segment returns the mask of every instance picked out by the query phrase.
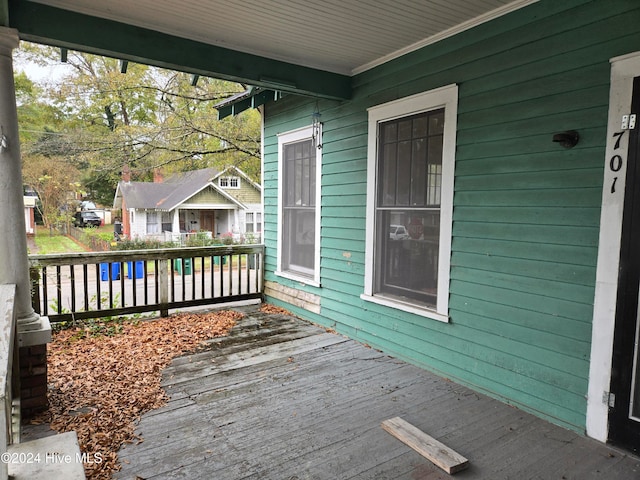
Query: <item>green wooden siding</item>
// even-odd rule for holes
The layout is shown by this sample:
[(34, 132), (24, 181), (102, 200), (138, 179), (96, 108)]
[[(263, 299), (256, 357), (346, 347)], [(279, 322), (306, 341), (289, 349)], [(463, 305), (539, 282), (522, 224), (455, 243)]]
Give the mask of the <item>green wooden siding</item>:
[[(542, 0), (537, 3), (353, 77), (354, 95), (350, 102), (319, 101), (323, 124), (321, 252), (321, 288), (308, 287), (275, 276), (277, 201), (277, 134), (310, 124), (316, 100), (289, 96), (265, 106), (265, 207), (266, 279), (322, 295), (320, 315), (283, 304), (299, 315), (332, 328), (385, 351), (483, 391), (576, 430), (584, 431), (600, 210), (609, 88), (610, 58), (640, 49), (640, 3), (635, 0)], [(367, 148), (367, 107), (453, 83), (459, 84), (459, 96), (449, 325), (363, 301)], [(553, 133), (571, 129), (580, 131), (580, 144), (568, 151), (550, 141)]]
[(250, 204), (261, 204), (261, 192), (254, 186), (250, 182), (243, 178), (240, 178), (240, 188), (235, 189), (233, 188), (226, 188), (222, 187), (224, 191), (228, 194), (232, 196), (245, 205)]
[(235, 204), (225, 197), (222, 194), (211, 187), (208, 187), (203, 190), (199, 192), (185, 202), (184, 202), (183, 206), (194, 205), (208, 204), (227, 205)]

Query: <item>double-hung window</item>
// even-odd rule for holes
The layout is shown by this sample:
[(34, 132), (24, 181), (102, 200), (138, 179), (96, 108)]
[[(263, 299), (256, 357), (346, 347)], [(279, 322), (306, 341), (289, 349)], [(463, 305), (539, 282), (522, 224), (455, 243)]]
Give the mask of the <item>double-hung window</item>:
[(246, 232), (251, 233), (262, 233), (262, 216), (261, 212), (246, 212)]
[(146, 227), (146, 234), (155, 234), (159, 233), (158, 214), (156, 211), (147, 211), (146, 218), (147, 222)]
[(377, 106), (369, 109), (368, 187), (367, 202), (367, 231), (364, 299), (443, 321), (448, 321), (449, 269), (450, 265), (457, 98), (457, 87), (453, 85)]
[(311, 126), (298, 130), (279, 135), (278, 140), (279, 217), (278, 226), (278, 274), (311, 284), (319, 285), (319, 280), (320, 188), (319, 182), (321, 150), (313, 145)]

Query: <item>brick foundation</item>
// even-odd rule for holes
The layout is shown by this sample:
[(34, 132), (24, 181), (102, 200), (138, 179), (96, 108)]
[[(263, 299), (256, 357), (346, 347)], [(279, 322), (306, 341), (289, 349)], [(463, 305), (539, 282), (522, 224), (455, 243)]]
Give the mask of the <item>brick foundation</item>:
[(37, 414), (47, 409), (48, 405), (47, 394), (47, 351), (46, 344), (19, 348), (20, 379), (21, 399), (21, 412), (23, 420), (27, 420)]

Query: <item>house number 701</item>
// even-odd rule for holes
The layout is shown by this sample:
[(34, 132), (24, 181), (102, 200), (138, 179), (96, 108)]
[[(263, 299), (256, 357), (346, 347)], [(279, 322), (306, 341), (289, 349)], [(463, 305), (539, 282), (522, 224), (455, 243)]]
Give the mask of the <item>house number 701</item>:
[[(614, 154), (611, 158), (609, 162), (609, 167), (612, 172), (616, 173), (620, 171), (623, 165), (623, 160), (622, 156), (618, 154)], [(616, 140), (614, 146), (614, 151), (620, 149), (620, 142), (625, 132), (624, 130), (619, 132), (614, 133), (613, 136)], [(615, 193), (616, 189), (616, 183), (618, 178), (619, 177), (615, 176), (611, 184), (611, 194)]]

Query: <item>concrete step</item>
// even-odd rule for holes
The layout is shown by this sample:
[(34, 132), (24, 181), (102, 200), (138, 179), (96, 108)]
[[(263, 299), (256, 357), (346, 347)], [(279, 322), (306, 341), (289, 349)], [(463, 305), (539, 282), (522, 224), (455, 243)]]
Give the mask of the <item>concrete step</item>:
[(68, 432), (8, 446), (8, 472), (11, 479), (18, 480), (86, 480), (83, 464), (84, 459), (81, 454), (76, 433), (72, 432)]

